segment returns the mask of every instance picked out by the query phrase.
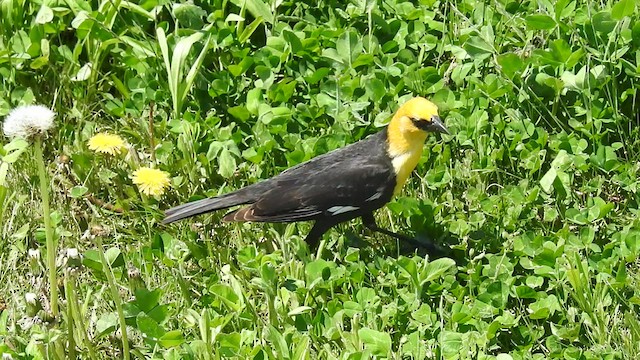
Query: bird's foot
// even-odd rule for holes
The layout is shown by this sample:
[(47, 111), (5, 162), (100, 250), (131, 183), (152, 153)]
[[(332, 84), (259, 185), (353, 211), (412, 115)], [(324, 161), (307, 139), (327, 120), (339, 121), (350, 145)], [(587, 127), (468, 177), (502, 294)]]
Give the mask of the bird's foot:
[(403, 242), (413, 248), (421, 249), (432, 258), (437, 258), (446, 257), (450, 255), (451, 251), (448, 247), (445, 247), (434, 242), (431, 238), (424, 236), (419, 236), (414, 238), (407, 237), (402, 239), (401, 243)]

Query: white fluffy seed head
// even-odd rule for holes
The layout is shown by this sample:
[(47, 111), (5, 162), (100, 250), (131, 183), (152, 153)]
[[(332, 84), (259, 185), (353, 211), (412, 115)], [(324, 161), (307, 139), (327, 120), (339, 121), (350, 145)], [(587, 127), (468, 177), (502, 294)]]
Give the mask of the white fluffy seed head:
[(40, 258), (40, 253), (39, 249), (29, 249), (28, 252), (28, 257), (35, 260), (39, 260)]
[(6, 136), (12, 138), (16, 137), (29, 138), (33, 136), (46, 133), (53, 125), (55, 113), (46, 107), (41, 105), (30, 105), (28, 106), (20, 106), (11, 111), (9, 115), (5, 118), (3, 126), (3, 131)]
[(79, 257), (79, 253), (77, 248), (68, 248), (67, 251), (67, 257), (71, 259), (76, 259)]
[(25, 294), (25, 299), (27, 304), (34, 305), (37, 303), (37, 295), (34, 293), (29, 292)]

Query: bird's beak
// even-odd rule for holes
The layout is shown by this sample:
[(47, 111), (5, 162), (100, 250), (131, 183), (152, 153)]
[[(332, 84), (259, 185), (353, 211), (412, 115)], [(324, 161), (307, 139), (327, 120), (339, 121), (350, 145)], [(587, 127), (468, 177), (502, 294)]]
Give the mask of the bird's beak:
[(446, 134), (450, 134), (450, 133), (439, 116), (434, 114), (431, 118), (431, 122), (432, 121), (429, 125), (429, 131), (442, 133)]

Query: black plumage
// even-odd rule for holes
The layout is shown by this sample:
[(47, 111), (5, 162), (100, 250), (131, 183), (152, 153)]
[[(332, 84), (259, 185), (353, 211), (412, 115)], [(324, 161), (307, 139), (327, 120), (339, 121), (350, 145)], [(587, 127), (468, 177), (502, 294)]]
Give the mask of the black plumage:
[(375, 223), (373, 212), (391, 200), (395, 191), (399, 191), (410, 174), (418, 163), (425, 141), (429, 132), (449, 133), (438, 115), (437, 106), (424, 98), (417, 97), (408, 101), (399, 108), (387, 128), (358, 142), (317, 157), (289, 169), (274, 177), (227, 194), (182, 205), (166, 210), (165, 224), (195, 215), (240, 205), (248, 205), (225, 215), (224, 221), (288, 222), (314, 220), (315, 224), (305, 240), (314, 247), (326, 230), (339, 223), (360, 217), (367, 228), (407, 241), (411, 239), (380, 228)]
[(287, 222), (315, 220), (316, 224), (305, 240), (311, 245), (316, 245), (321, 236), (331, 227), (341, 222), (368, 215), (391, 200), (396, 182), (391, 159), (386, 152), (387, 130), (385, 129), (362, 140), (320, 156), (288, 169), (274, 177), (227, 194), (177, 206), (166, 211), (166, 217), (163, 222), (169, 223), (192, 216), (238, 205), (248, 205), (224, 216), (224, 221)]

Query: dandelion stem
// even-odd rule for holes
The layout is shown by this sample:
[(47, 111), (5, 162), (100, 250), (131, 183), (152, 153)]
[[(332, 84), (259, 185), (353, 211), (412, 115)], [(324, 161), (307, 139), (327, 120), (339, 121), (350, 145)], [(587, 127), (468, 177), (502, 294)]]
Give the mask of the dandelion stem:
[(118, 316), (122, 335), (123, 354), (125, 360), (130, 360), (128, 338), (126, 328), (125, 318), (119, 293), (115, 281), (112, 269), (106, 258), (103, 247), (102, 241), (100, 236), (96, 236), (96, 239), (103, 268), (103, 270), (106, 275)]
[(55, 319), (58, 315), (58, 300), (57, 271), (55, 261), (57, 251), (56, 248), (50, 214), (49, 189), (49, 185), (48, 178), (46, 174), (42, 145), (42, 140), (41, 136), (36, 136), (34, 144), (35, 154), (38, 170), (44, 220), (47, 256), (47, 266), (49, 271), (50, 299), (51, 314)]
[(68, 267), (64, 272), (65, 288), (64, 286), (65, 293), (65, 297), (67, 304), (67, 331), (68, 341), (67, 352), (68, 358), (72, 359), (77, 357), (76, 350), (75, 331), (74, 327), (73, 306), (71, 305), (71, 301), (70, 296), (75, 296), (75, 294), (70, 292), (71, 283), (69, 271)]
[[(70, 312), (68, 321), (75, 324), (79, 330), (78, 333), (80, 338), (80, 342), (88, 349), (89, 357), (93, 360), (98, 360), (94, 349), (88, 337), (89, 336), (84, 325), (84, 320), (80, 313), (77, 296), (76, 285), (76, 275), (71, 271), (67, 270), (65, 286), (67, 305)], [(75, 335), (70, 331), (68, 336), (72, 337)], [(68, 326), (71, 328), (71, 324)]]
[(150, 105), (149, 116), (149, 125), (150, 141), (151, 157), (151, 161), (152, 161), (155, 166), (156, 164), (156, 152), (155, 154), (156, 149), (154, 134), (154, 120), (153, 116), (154, 104), (152, 101)]

